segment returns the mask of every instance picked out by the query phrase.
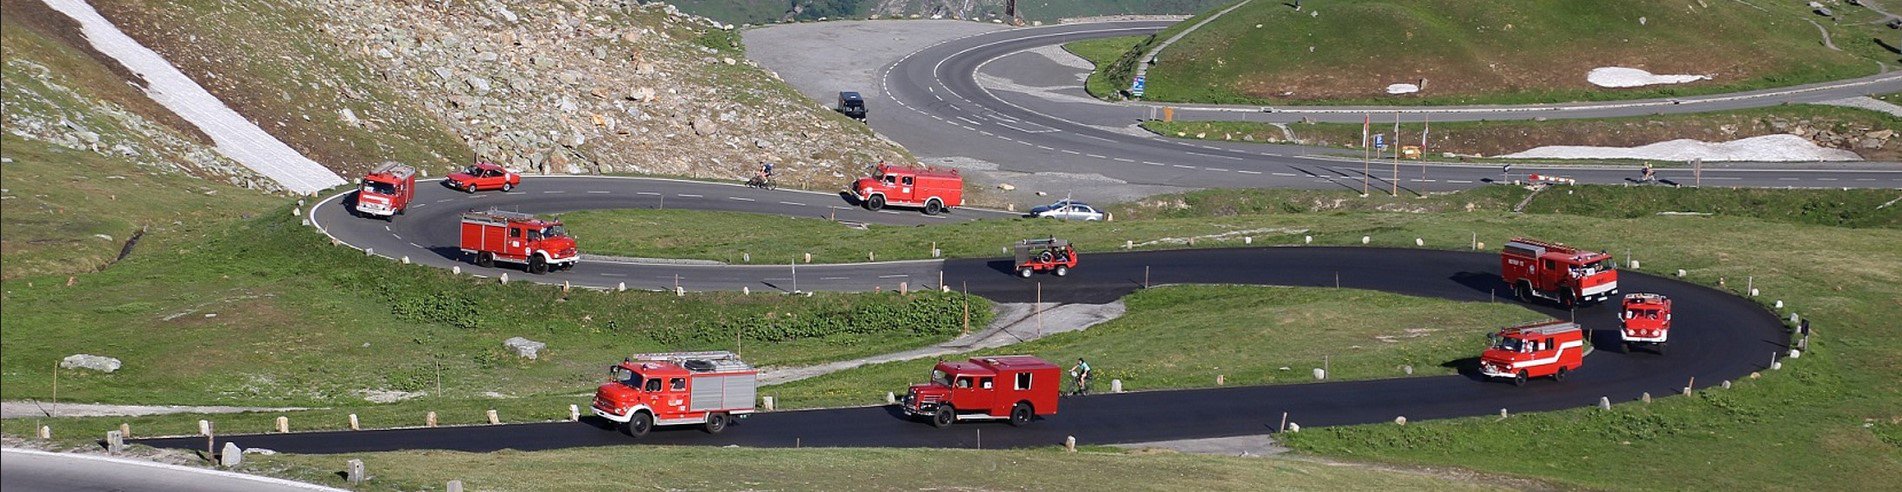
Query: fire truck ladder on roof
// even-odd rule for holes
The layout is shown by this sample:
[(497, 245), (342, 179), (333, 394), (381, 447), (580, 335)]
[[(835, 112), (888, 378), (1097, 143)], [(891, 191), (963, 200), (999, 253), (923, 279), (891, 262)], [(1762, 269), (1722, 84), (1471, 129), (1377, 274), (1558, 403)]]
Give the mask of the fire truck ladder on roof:
[(728, 351), (698, 351), (696, 352), (676, 352), (635, 354), (627, 358), (628, 362), (642, 361), (671, 362), (693, 371), (700, 372), (724, 372), (753, 370), (752, 366), (741, 360), (738, 355)]

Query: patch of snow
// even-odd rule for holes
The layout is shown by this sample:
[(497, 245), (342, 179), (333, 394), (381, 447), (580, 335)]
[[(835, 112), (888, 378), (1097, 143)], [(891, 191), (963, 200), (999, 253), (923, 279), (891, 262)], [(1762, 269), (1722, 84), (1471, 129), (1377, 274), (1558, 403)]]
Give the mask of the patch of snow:
[(1640, 159), (1678, 161), (1701, 159), (1705, 161), (1805, 162), (1812, 161), (1856, 161), (1862, 158), (1850, 151), (1820, 147), (1805, 138), (1790, 134), (1773, 134), (1717, 143), (1685, 139), (1660, 142), (1637, 147), (1546, 146), (1496, 157), (1511, 158), (1581, 159)]
[(1600, 67), (1590, 71), (1587, 76), (1588, 82), (1601, 87), (1614, 88), (1624, 88), (1666, 84), (1678, 84), (1711, 79), (1708, 75), (1657, 75), (1641, 69), (1621, 67)]
[(1418, 86), (1414, 84), (1409, 84), (1401, 83), (1399, 84), (1392, 84), (1386, 87), (1386, 92), (1389, 94), (1401, 94), (1414, 93), (1420, 90)]
[(345, 183), (343, 178), (280, 141), (237, 113), (158, 54), (125, 34), (84, 0), (44, 0), (47, 5), (71, 17), (79, 23), (86, 38), (98, 51), (112, 58), (148, 82), (147, 96), (194, 125), (214, 140), (216, 151), (299, 193), (308, 194)]
[(374, 403), (391, 403), (419, 397), (426, 395), (428, 393), (420, 392), (410, 392), (394, 390), (375, 389), (377, 390), (360, 390), (359, 393), (363, 395), (365, 400)]

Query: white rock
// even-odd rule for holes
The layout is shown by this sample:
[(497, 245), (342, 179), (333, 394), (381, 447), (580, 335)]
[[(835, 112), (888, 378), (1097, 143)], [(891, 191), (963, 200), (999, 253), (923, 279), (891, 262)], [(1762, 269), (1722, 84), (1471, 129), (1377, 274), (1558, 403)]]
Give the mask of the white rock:
[(60, 367), (69, 369), (78, 368), (110, 373), (115, 371), (122, 367), (121, 361), (115, 358), (89, 354), (73, 354), (61, 360)]
[(1389, 94), (1399, 94), (1416, 93), (1421, 89), (1415, 84), (1398, 83), (1400, 84), (1392, 84), (1386, 87), (1386, 92)]
[(505, 347), (515, 352), (519, 357), (523, 357), (531, 359), (538, 359), (539, 351), (545, 347), (546, 343), (530, 340), (519, 336), (507, 339), (504, 343)]

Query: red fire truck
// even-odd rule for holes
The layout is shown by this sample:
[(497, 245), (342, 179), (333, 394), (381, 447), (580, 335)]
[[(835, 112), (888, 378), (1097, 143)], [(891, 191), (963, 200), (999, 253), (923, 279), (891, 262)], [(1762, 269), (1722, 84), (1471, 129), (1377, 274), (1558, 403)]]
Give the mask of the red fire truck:
[(1056, 414), (1061, 382), (1060, 367), (1037, 357), (1025, 355), (974, 357), (966, 362), (941, 362), (932, 370), (930, 382), (910, 386), (902, 402), (903, 409), (909, 416), (926, 416), (935, 427), (946, 427), (959, 420), (1008, 419), (1013, 426), (1027, 425), (1034, 417)]
[(1567, 373), (1581, 366), (1585, 341), (1584, 333), (1577, 323), (1563, 321), (1553, 321), (1508, 328), (1493, 335), (1494, 344), (1481, 355), (1480, 372), (1489, 377), (1512, 379), (1515, 385), (1523, 385), (1530, 378), (1550, 376), (1557, 380), (1563, 380)]
[(493, 267), (495, 262), (522, 263), (527, 272), (537, 274), (547, 273), (551, 268), (570, 269), (578, 262), (579, 256), (574, 239), (569, 236), (559, 220), (542, 220), (530, 214), (493, 210), (466, 212), (461, 218), (460, 249), (465, 254), (474, 256), (475, 263), (483, 267)]
[(875, 166), (873, 175), (860, 178), (853, 182), (849, 191), (869, 210), (878, 210), (887, 205), (922, 207), (925, 214), (934, 215), (949, 211), (953, 206), (963, 206), (963, 178), (955, 171), (934, 170), (918, 167), (894, 166), (881, 163)]
[(1558, 243), (1522, 238), (1515, 238), (1505, 244), (1501, 252), (1502, 278), (1522, 300), (1547, 299), (1565, 306), (1574, 306), (1583, 302), (1604, 301), (1617, 293), (1617, 274), (1610, 256), (1601, 252), (1585, 251)]
[(411, 167), (397, 162), (387, 162), (374, 169), (362, 179), (353, 211), (361, 215), (378, 216), (389, 219), (404, 212), (414, 193), (416, 171)]
[(1623, 296), (1623, 309), (1620, 314), (1622, 345), (1623, 351), (1630, 352), (1636, 345), (1650, 345), (1655, 352), (1661, 354), (1665, 352), (1671, 325), (1672, 302), (1668, 297), (1654, 293), (1634, 293)]
[(609, 368), (610, 381), (599, 386), (591, 406), (593, 414), (617, 423), (623, 432), (639, 438), (657, 425), (702, 425), (707, 433), (720, 433), (735, 419), (754, 412), (758, 372), (730, 351), (639, 354), (627, 358), (621, 363)]

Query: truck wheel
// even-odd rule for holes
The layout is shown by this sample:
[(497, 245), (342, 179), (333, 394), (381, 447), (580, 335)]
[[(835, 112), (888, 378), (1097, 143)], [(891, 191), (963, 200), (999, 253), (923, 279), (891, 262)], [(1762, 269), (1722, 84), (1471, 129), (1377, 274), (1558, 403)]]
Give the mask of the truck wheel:
[(865, 204), (865, 208), (869, 210), (876, 211), (882, 209), (885, 204), (885, 198), (881, 195), (875, 195), (869, 198), (868, 198)]
[(938, 200), (934, 199), (928, 201), (925, 206), (924, 211), (925, 215), (937, 215), (943, 211), (943, 204)]
[(1565, 367), (1560, 367), (1553, 377), (1554, 381), (1563, 381), (1568, 373), (1568, 369)]
[(1013, 407), (1010, 416), (1009, 423), (1014, 426), (1022, 426), (1027, 425), (1031, 422), (1033, 415), (1032, 408), (1026, 403), (1019, 403)]
[(1516, 286), (1515, 291), (1516, 296), (1523, 302), (1531, 303), (1535, 301), (1530, 288), (1526, 283), (1522, 283)]
[(1064, 265), (1058, 265), (1054, 270), (1054, 275), (1059, 277), (1063, 277), (1067, 275), (1068, 271), (1068, 267)]
[(636, 412), (627, 423), (622, 424), (622, 431), (630, 436), (638, 438), (643, 436), (649, 432), (653, 426), (652, 416), (645, 412)]
[(942, 428), (950, 426), (956, 419), (955, 410), (949, 405), (939, 405), (934, 414), (931, 422), (934, 427)]
[(1514, 376), (1513, 383), (1517, 386), (1523, 386), (1528, 380), (1528, 374), (1525, 370), (1521, 370)]
[(493, 254), (485, 252), (483, 253), (479, 253), (476, 262), (477, 265), (485, 268), (492, 268), (494, 264)]
[(1572, 291), (1568, 289), (1561, 292), (1559, 301), (1562, 306), (1570, 308), (1576, 307), (1578, 301)]
[(1655, 344), (1655, 350), (1660, 356), (1666, 353), (1667, 342), (1659, 342)]
[(549, 270), (548, 264), (539, 255), (530, 257), (527, 268), (528, 272), (534, 274), (546, 274)]
[(1633, 352), (1633, 342), (1622, 342), (1619, 344), (1620, 352), (1623, 353), (1629, 353)]
[(720, 413), (709, 414), (704, 430), (710, 434), (718, 434), (724, 430), (728, 423), (728, 418), (726, 414)]
[(1021, 278), (1029, 278), (1033, 275), (1033, 271), (1030, 267), (1025, 267), (1021, 269), (1018, 272)]

